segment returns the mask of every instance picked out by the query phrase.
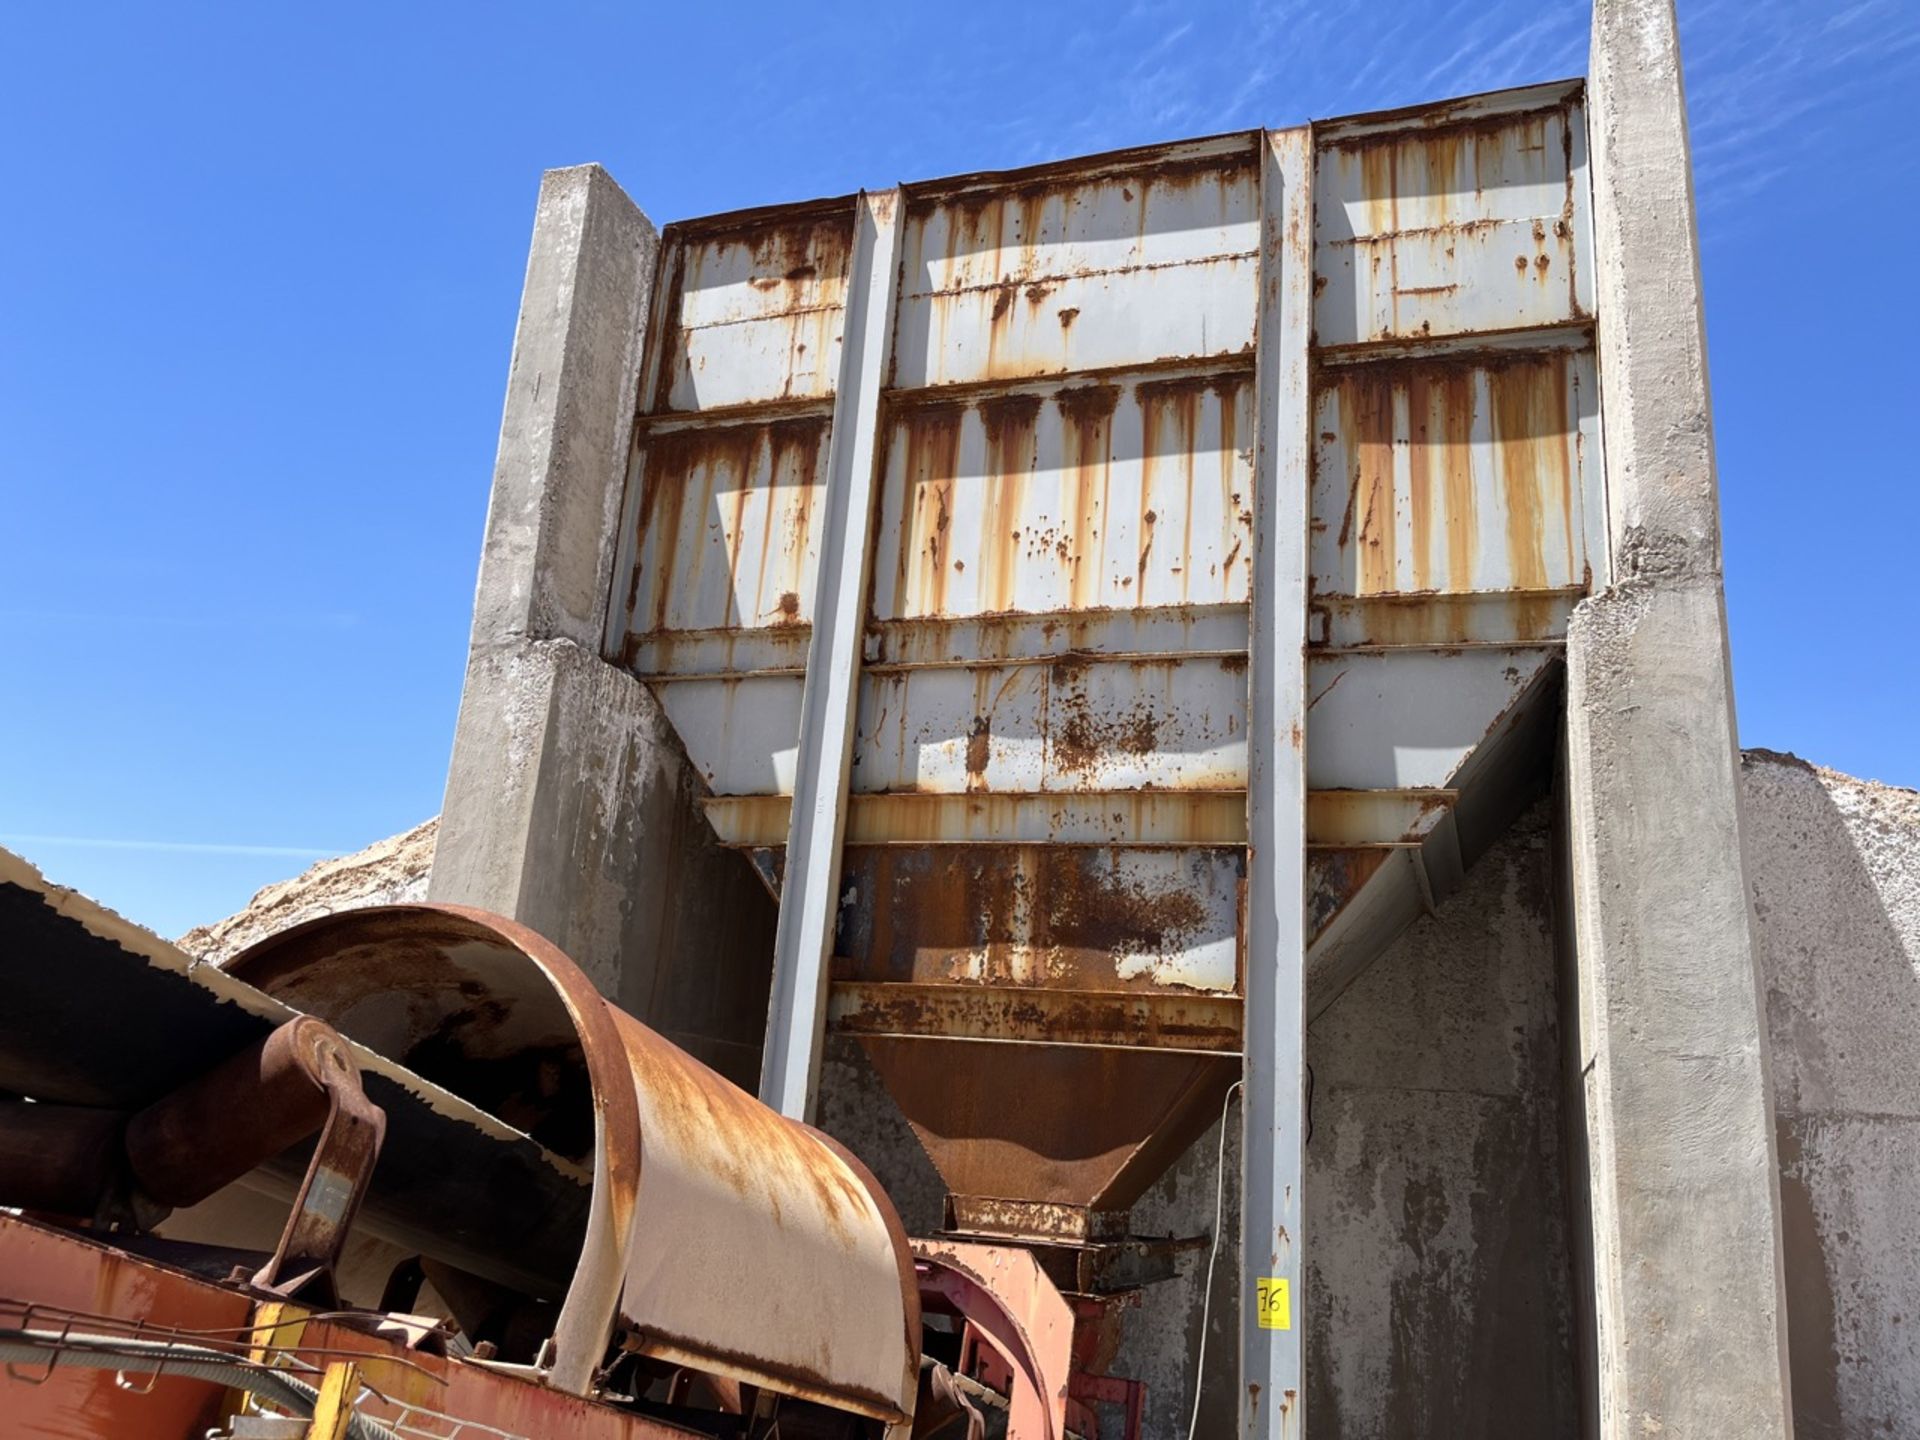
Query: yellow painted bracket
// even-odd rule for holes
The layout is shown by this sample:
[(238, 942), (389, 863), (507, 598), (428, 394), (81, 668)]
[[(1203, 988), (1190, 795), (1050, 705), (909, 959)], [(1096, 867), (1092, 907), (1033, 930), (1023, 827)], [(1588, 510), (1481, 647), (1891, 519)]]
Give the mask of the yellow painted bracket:
[(329, 1364), (324, 1374), (312, 1418), (307, 1433), (307, 1440), (346, 1440), (349, 1425), (354, 1412), (354, 1400), (360, 1388), (359, 1364), (352, 1361), (339, 1361)]
[[(311, 1312), (301, 1306), (281, 1301), (262, 1303), (256, 1306), (248, 1338), (248, 1358), (253, 1364), (271, 1366), (279, 1364), (285, 1353), (298, 1347)], [(228, 1390), (222, 1412), (223, 1421), (254, 1412), (256, 1408), (252, 1395), (243, 1389)]]
[(262, 1303), (256, 1307), (250, 1342), (250, 1359), (257, 1364), (271, 1365), (277, 1362), (277, 1353), (297, 1348), (302, 1338), (310, 1312), (298, 1305), (279, 1301)]

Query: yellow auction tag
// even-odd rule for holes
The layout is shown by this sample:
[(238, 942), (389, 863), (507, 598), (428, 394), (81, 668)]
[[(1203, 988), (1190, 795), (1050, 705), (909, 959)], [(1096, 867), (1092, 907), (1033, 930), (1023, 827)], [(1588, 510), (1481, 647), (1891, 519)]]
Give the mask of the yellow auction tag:
[(1282, 1277), (1257, 1277), (1256, 1311), (1260, 1328), (1286, 1330), (1291, 1328), (1289, 1279)]

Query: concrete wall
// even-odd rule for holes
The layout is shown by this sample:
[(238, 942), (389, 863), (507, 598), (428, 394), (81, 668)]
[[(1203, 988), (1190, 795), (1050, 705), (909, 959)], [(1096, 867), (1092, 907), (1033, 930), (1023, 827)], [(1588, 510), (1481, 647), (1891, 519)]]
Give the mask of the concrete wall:
[[(1549, 910), (1545, 811), (1532, 811), (1473, 869), (1463, 890), (1396, 942), (1309, 1031), (1307, 1055), (1316, 1077), (1307, 1184), (1309, 1423), (1314, 1440), (1385, 1440), (1441, 1434), (1563, 1436), (1577, 1432), (1566, 1199), (1562, 1183), (1558, 1000)], [(821, 1123), (865, 1158), (890, 1188), (911, 1231), (938, 1225), (941, 1187), (903, 1121), (851, 1046), (835, 1045), (823, 1074)], [(1149, 1381), (1148, 1436), (1186, 1435), (1206, 1261), (1204, 1252), (1185, 1261), (1180, 1278), (1145, 1290), (1114, 1371)], [(1231, 1434), (1237, 1381), (1237, 1115), (1228, 1127), (1226, 1209), (1208, 1343), (1201, 1435)], [(1134, 1209), (1136, 1234), (1213, 1233), (1219, 1136), (1217, 1124)]]
[(1783, 1208), (1793, 1403), (1797, 1440), (1920, 1435), (1920, 793), (1873, 784), (1766, 751), (1748, 751), (1742, 768), (1743, 830), (1756, 907), (1772, 1054)]

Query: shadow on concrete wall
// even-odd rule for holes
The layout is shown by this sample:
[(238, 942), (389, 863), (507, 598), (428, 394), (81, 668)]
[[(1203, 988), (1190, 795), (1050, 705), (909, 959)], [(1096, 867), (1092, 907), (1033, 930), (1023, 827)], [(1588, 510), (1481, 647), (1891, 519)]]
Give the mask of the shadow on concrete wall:
[(1771, 751), (1748, 751), (1742, 766), (1743, 831), (1767, 1003), (1780, 1167), (1793, 1403), (1798, 1440), (1920, 1435), (1920, 1151), (1920, 794), (1860, 782)]
[[(1532, 809), (1473, 867), (1462, 890), (1399, 938), (1309, 1030), (1307, 1054), (1316, 1076), (1306, 1186), (1308, 1432), (1316, 1440), (1403, 1440), (1436, 1435), (1572, 1436), (1578, 1424), (1571, 1314), (1572, 1279), (1561, 1135), (1560, 1024), (1548, 902), (1547, 808)], [(1144, 1291), (1115, 1368), (1151, 1385), (1146, 1434), (1176, 1438), (1187, 1434), (1203, 1304), (1204, 1253), (1174, 1281)], [(1238, 1390), (1238, 1113), (1228, 1125), (1223, 1242), (1207, 1318), (1208, 1345), (1198, 1433), (1232, 1435)], [(1138, 1233), (1212, 1233), (1221, 1138), (1217, 1124), (1134, 1209)]]

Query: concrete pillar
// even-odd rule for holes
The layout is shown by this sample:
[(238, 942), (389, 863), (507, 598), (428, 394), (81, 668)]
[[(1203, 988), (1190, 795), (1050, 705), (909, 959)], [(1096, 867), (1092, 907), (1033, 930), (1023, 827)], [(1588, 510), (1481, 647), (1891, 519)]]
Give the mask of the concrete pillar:
[(1718, 503), (1685, 110), (1671, 0), (1596, 0), (1590, 72), (1599, 353), (1612, 553), (1612, 580), (1576, 610), (1569, 629), (1566, 824), (1590, 1211), (1596, 1428), (1605, 1437), (1790, 1436), (1778, 1187), (1763, 1005), (1741, 849), (1737, 750), (1720, 564)]
[[(697, 807), (698, 783), (647, 687), (601, 657), (633, 424), (637, 379), (659, 244), (655, 227), (602, 168), (591, 165), (549, 172), (543, 179), (514, 347), (478, 580), (470, 652), (429, 893), (432, 900), (481, 906), (526, 922), (575, 958), (607, 994), (731, 1077), (752, 1084), (764, 1015), (772, 907), (745, 862), (718, 849)], [(697, 995), (677, 979), (700, 976)]]

